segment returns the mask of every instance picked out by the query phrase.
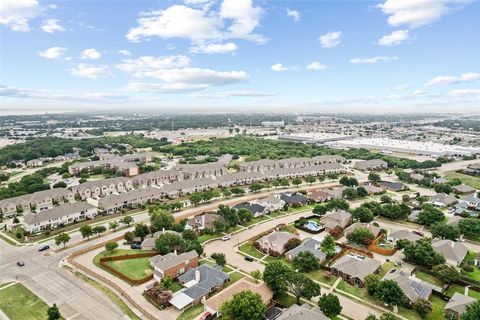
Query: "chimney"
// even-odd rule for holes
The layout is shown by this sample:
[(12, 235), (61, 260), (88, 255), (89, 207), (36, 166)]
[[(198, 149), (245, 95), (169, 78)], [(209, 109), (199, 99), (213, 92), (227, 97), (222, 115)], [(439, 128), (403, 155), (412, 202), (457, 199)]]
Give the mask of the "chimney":
[(174, 255), (177, 255), (177, 249), (174, 249)]
[(195, 270), (195, 280), (196, 282), (200, 282), (200, 272), (199, 270)]
[(455, 246), (455, 242), (453, 241), (451, 241), (451, 247), (454, 248)]

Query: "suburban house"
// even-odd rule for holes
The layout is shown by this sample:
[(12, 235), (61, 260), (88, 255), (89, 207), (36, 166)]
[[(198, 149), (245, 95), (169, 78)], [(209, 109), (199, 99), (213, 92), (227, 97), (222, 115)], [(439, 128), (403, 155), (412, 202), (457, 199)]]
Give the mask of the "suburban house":
[(197, 215), (188, 219), (188, 225), (194, 230), (212, 229), (216, 226), (214, 226), (214, 222), (218, 220), (224, 223), (225, 223), (225, 219), (221, 216), (217, 214), (213, 213), (202, 213), (204, 214)]
[(291, 305), (291, 306), (283, 311), (280, 316), (277, 317), (276, 320), (329, 320), (329, 318), (322, 312), (318, 306), (312, 306), (308, 303), (304, 303), (304, 304), (300, 306), (296, 304)]
[(284, 201), (289, 205), (298, 205), (300, 206), (305, 205), (309, 202), (308, 198), (303, 195), (299, 193), (283, 193), (281, 194), (280, 195), (280, 199)]
[(448, 207), (453, 205), (457, 203), (459, 201), (454, 196), (444, 193), (438, 193), (430, 198), (431, 203), (435, 206), (440, 207)]
[(476, 190), (474, 188), (464, 184), (459, 185), (453, 186), (453, 189), (455, 193), (460, 194), (471, 194), (475, 192)]
[(326, 258), (326, 254), (321, 251), (321, 242), (311, 238), (309, 238), (304, 241), (300, 245), (285, 253), (285, 258), (287, 261), (291, 261), (301, 252), (305, 252), (307, 251), (313, 254), (319, 261), (321, 264)]
[(163, 194), (162, 190), (157, 188), (152, 187), (148, 187), (143, 189), (136, 189), (116, 195), (112, 194), (99, 199), (98, 202), (98, 208), (103, 211), (107, 213), (114, 213), (123, 209), (135, 207), (143, 205), (162, 198)]
[(307, 195), (308, 199), (314, 202), (318, 203), (328, 201), (332, 199), (332, 196), (328, 193), (321, 190), (317, 190), (312, 192)]
[(472, 194), (470, 195), (460, 199), (460, 201), (461, 203), (465, 203), (469, 209), (471, 209), (480, 210), (480, 198), (474, 195), (476, 194)]
[(383, 278), (382, 280), (391, 280), (397, 283), (404, 293), (410, 304), (414, 304), (418, 299), (423, 299), (428, 300), (431, 296), (434, 285), (417, 278), (399, 269), (391, 269)]
[(192, 268), (198, 267), (198, 253), (194, 250), (190, 250), (192, 251), (182, 253), (177, 255), (176, 253), (169, 253), (165, 255), (159, 255), (155, 256), (150, 259), (150, 264), (154, 270), (153, 276), (156, 281), (160, 282), (167, 276), (173, 279), (177, 277)]
[(445, 306), (444, 310), (449, 319), (460, 319), (461, 314), (465, 312), (468, 305), (472, 304), (478, 301), (478, 300), (469, 296), (457, 292), (456, 291)]
[[(163, 230), (155, 232), (155, 233), (147, 235), (141, 243), (141, 246), (143, 250), (153, 250), (155, 249), (155, 245), (156, 239), (162, 235), (162, 234), (169, 233), (182, 237), (183, 236), (179, 233), (175, 231), (171, 230), (167, 230), (163, 229)], [(171, 248), (172, 250), (175, 248)]]
[(381, 228), (377, 226), (372, 223), (368, 223), (356, 222), (354, 223), (346, 228), (345, 228), (344, 232), (346, 236), (352, 232), (358, 229), (363, 228), (367, 229), (373, 234), (375, 238), (380, 234)]
[(334, 263), (331, 267), (331, 271), (335, 276), (339, 276), (352, 285), (356, 285), (362, 287), (364, 286), (364, 280), (367, 275), (377, 273), (381, 265), (380, 261), (363, 256), (359, 256), (351, 254), (347, 254), (338, 259)]
[(208, 298), (209, 294), (214, 291), (223, 287), (229, 280), (228, 274), (224, 273), (219, 266), (211, 266), (207, 264), (204, 264), (195, 268), (191, 268), (177, 278), (178, 280), (185, 288), (175, 293), (170, 302), (177, 309), (182, 310), (198, 303), (204, 298)]
[(88, 181), (73, 187), (72, 186), (72, 191), (76, 194), (78, 194), (82, 200), (89, 198), (98, 198), (106, 196), (112, 194), (125, 192), (129, 191), (133, 189), (133, 184), (131, 180), (125, 177), (114, 177), (116, 178), (100, 179), (101, 180)]
[(74, 193), (64, 188), (55, 188), (53, 189), (44, 190), (29, 194), (5, 199), (0, 201), (0, 213), (3, 213), (5, 217), (10, 217), (20, 212), (20, 213), (37, 212), (45, 209), (49, 209), (59, 204), (75, 202)]
[(97, 208), (89, 203), (83, 202), (75, 202), (71, 203), (68, 203), (48, 209), (46, 209), (36, 213), (26, 213), (23, 220), (23, 227), (27, 232), (36, 233), (48, 229), (53, 229), (58, 227), (61, 225), (69, 224), (78, 221), (94, 218), (97, 214)]
[(354, 164), (354, 168), (358, 170), (365, 171), (376, 171), (383, 170), (388, 168), (388, 163), (383, 160), (379, 159), (371, 159), (373, 160), (359, 161)]
[(256, 284), (250, 281), (245, 278), (243, 278), (208, 299), (204, 302), (205, 310), (209, 312), (213, 315), (220, 316), (220, 309), (223, 303), (232, 299), (235, 294), (245, 291), (250, 291), (259, 294), (263, 302), (267, 307), (267, 308), (273, 304), (273, 294), (272, 292), (265, 283), (258, 283)]
[(384, 192), (385, 190), (382, 188), (376, 186), (372, 184), (364, 184), (363, 187), (367, 192), (370, 195), (375, 194), (380, 194)]
[(408, 186), (400, 182), (381, 181), (379, 184), (381, 188), (387, 189), (393, 191), (401, 191), (408, 190)]
[(448, 183), (448, 180), (445, 178), (441, 177), (439, 178), (435, 178), (433, 179), (433, 183), (438, 184), (444, 184)]
[(198, 179), (193, 179), (178, 181), (173, 182), (165, 185), (160, 189), (163, 196), (170, 198), (176, 198), (180, 196), (188, 195), (195, 192), (199, 192), (216, 188), (218, 187), (218, 183), (211, 178), (196, 178)]
[(468, 165), (466, 171), (471, 174), (478, 175), (480, 175), (480, 163), (476, 163)]
[(299, 237), (295, 235), (287, 232), (275, 231), (265, 236), (256, 241), (255, 247), (267, 254), (274, 256), (279, 256), (285, 252), (284, 246), (289, 240), (295, 238)]
[(438, 239), (432, 241), (432, 246), (434, 250), (442, 254), (445, 258), (447, 263), (454, 266), (458, 266), (464, 259), (468, 252), (468, 248), (461, 242), (456, 242), (451, 240), (445, 239)]
[(416, 182), (417, 182), (421, 181), (424, 177), (424, 175), (416, 173), (412, 173), (411, 175), (410, 173), (410, 179), (411, 179)]
[(327, 212), (324, 216), (320, 218), (320, 222), (325, 226), (326, 231), (329, 231), (334, 229), (338, 226), (342, 228), (343, 229), (347, 227), (350, 223), (351, 221), (351, 215), (349, 212), (342, 210), (338, 210), (336, 211), (331, 211)]
[(331, 198), (336, 199), (343, 199), (343, 191), (349, 187), (343, 186), (340, 187), (324, 189), (323, 191), (331, 196)]
[(284, 207), (285, 201), (274, 195), (270, 195), (270, 196), (263, 198), (258, 199), (254, 202), (264, 207), (265, 207), (267, 212), (272, 212), (280, 210)]
[(386, 240), (394, 245), (395, 245), (398, 240), (408, 240), (412, 242), (416, 242), (416, 241), (421, 239), (422, 237), (419, 235), (415, 234), (410, 231), (404, 229), (401, 229), (390, 232), (387, 237)]
[(241, 203), (234, 206), (232, 207), (237, 210), (245, 209), (252, 213), (254, 217), (264, 216), (263, 215), (267, 212), (266, 207), (259, 205), (261, 204), (255, 203), (252, 202), (252, 203), (244, 202), (246, 203)]

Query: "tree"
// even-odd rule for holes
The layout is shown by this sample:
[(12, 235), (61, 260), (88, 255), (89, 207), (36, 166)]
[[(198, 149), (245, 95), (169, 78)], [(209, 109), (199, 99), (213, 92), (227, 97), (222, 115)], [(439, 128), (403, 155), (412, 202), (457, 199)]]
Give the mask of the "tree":
[(106, 232), (107, 228), (104, 226), (100, 225), (98, 226), (94, 226), (92, 229), (93, 234), (95, 234), (99, 236), (103, 233)]
[(372, 211), (369, 208), (360, 206), (360, 207), (357, 208), (353, 210), (352, 214), (352, 218), (358, 221), (366, 223), (373, 221), (374, 217), (374, 215)]
[(455, 267), (450, 265), (444, 264), (439, 264), (441, 265), (437, 265), (432, 268), (433, 273), (441, 280), (446, 283), (451, 283), (457, 281), (461, 276), (459, 272)]
[(138, 223), (140, 224), (135, 225), (134, 234), (135, 236), (140, 238), (143, 243), (144, 238), (150, 233), (149, 227), (142, 223)]
[(202, 195), (199, 193), (192, 193), (189, 197), (190, 202), (195, 206), (200, 203), (203, 199)]
[(382, 210), (380, 214), (380, 215), (393, 220), (398, 219), (404, 219), (408, 216), (409, 212), (409, 207), (404, 204), (387, 203), (383, 205), (382, 206)]
[(369, 173), (368, 178), (368, 180), (375, 184), (380, 182), (381, 180), (381, 178), (379, 174), (375, 173), (371, 172), (373, 173)]
[(379, 283), (376, 289), (375, 296), (377, 298), (383, 302), (389, 305), (401, 305), (405, 300), (405, 296), (403, 291), (395, 281), (391, 280), (384, 280)]
[(255, 270), (251, 272), (250, 275), (255, 279), (255, 283), (258, 283), (259, 281), (262, 277), (262, 272), (259, 270)]
[(316, 205), (312, 211), (315, 214), (320, 215), (324, 215), (327, 211), (327, 207), (323, 204), (318, 204), (320, 205)]
[(360, 245), (365, 245), (367, 246), (371, 244), (371, 243), (375, 238), (375, 237), (372, 232), (368, 229), (363, 227), (361, 227), (354, 230), (347, 235), (347, 239), (351, 242)]
[(64, 248), (67, 242), (68, 243), (71, 239), (70, 235), (66, 233), (59, 233), (55, 238), (55, 243), (58, 247), (62, 243)]
[(175, 223), (175, 221), (173, 215), (169, 212), (165, 210), (158, 209), (154, 209), (150, 211), (150, 221), (151, 225), (154, 229), (158, 231), (171, 229)]
[(432, 225), (430, 230), (433, 238), (437, 238), (448, 239), (455, 241), (459, 238), (460, 234), (460, 231), (458, 227), (453, 225), (447, 225), (446, 223), (442, 222), (437, 222)]
[(64, 181), (60, 181), (56, 183), (53, 186), (53, 188), (66, 188), (67, 186), (67, 185)]
[(54, 302), (53, 306), (48, 308), (47, 312), (48, 320), (57, 320), (61, 318), (61, 315), (59, 310), (56, 304)]
[(344, 189), (342, 193), (342, 197), (350, 200), (354, 199), (358, 197), (357, 191), (353, 188), (351, 187), (347, 187), (349, 188)]
[(289, 251), (300, 245), (303, 242), (298, 238), (292, 238), (288, 240), (287, 243), (285, 243), (284, 247), (285, 251)]
[(124, 235), (124, 239), (128, 242), (132, 242), (135, 236), (134, 233), (129, 231), (130, 232), (126, 232)]
[(448, 194), (453, 192), (453, 191), (452, 187), (448, 184), (436, 184), (434, 187), (435, 192), (438, 193), (444, 193)]
[(231, 191), (227, 189), (223, 189), (222, 192), (223, 196), (227, 198), (231, 196), (232, 194), (232, 192)]
[(353, 187), (358, 186), (358, 182), (357, 179), (353, 178), (354, 177), (350, 178), (346, 176), (344, 176), (339, 180), (340, 184), (344, 185), (345, 186)]
[(237, 187), (235, 187), (230, 190), (234, 195), (240, 195), (245, 194), (245, 190), (241, 188)]
[(238, 211), (237, 213), (239, 221), (242, 224), (246, 223), (252, 220), (253, 218), (254, 217), (252, 212), (247, 209), (243, 208), (239, 210)]
[(391, 203), (393, 202), (391, 197), (390, 197), (386, 195), (382, 195), (380, 198), (381, 203)]
[(116, 231), (116, 228), (119, 227), (119, 223), (117, 221), (113, 221), (109, 223), (109, 228), (110, 230), (114, 229), (112, 230)]
[(378, 286), (380, 283), (380, 279), (378, 275), (372, 274), (370, 274), (365, 277), (365, 286), (367, 290), (368, 294), (374, 296)]
[(303, 274), (302, 273), (290, 272), (287, 277), (286, 280), (287, 287), (292, 294), (296, 297), (296, 303), (300, 306), (300, 298), (304, 298), (308, 300), (316, 296), (320, 295), (320, 288), (319, 284), (315, 282), (311, 279)]
[(243, 292), (236, 293), (230, 301), (223, 302), (220, 309), (222, 314), (223, 318), (231, 320), (263, 320), (266, 307), (260, 295), (251, 291), (241, 291)]
[(274, 261), (267, 264), (263, 273), (263, 279), (267, 285), (273, 292), (276, 297), (280, 297), (286, 294), (288, 288), (286, 283), (286, 279), (289, 274), (293, 272), (287, 265), (280, 261)]
[(480, 233), (480, 219), (474, 218), (464, 218), (466, 219), (461, 219), (458, 224), (461, 233), (468, 237), (475, 237), (479, 235)]
[(430, 204), (423, 204), (422, 207), (422, 211), (419, 213), (417, 221), (418, 223), (429, 226), (435, 223), (440, 221), (444, 221), (445, 217), (443, 212), (435, 208)]
[(336, 252), (336, 246), (334, 238), (329, 234), (327, 234), (324, 238), (321, 243), (321, 251), (326, 254), (327, 258), (330, 258), (334, 256)]
[(413, 306), (422, 319), (426, 319), (429, 313), (430, 314), (432, 312), (433, 308), (432, 304), (427, 300), (420, 298), (414, 303), (414, 305)]
[(461, 316), (461, 320), (476, 320), (480, 319), (480, 301), (478, 301), (474, 303), (467, 306), (465, 311)]
[(176, 249), (178, 250), (183, 249), (185, 244), (183, 240), (180, 236), (175, 233), (171, 232), (165, 232), (160, 235), (155, 241), (155, 248), (160, 254), (164, 255)]
[(301, 272), (309, 272), (320, 269), (320, 263), (318, 259), (311, 252), (307, 251), (303, 251), (298, 253), (298, 255), (294, 257), (293, 262), (293, 266)]
[(358, 196), (358, 197), (363, 198), (368, 196), (368, 191), (363, 187), (357, 187), (356, 191)]
[(342, 310), (342, 307), (337, 296), (331, 293), (327, 294), (324, 294), (319, 298), (318, 305), (321, 310), (324, 314), (326, 316), (332, 319), (333, 318), (340, 314)]
[(300, 185), (302, 182), (302, 180), (298, 178), (294, 178), (292, 181), (292, 184), (296, 186)]
[(212, 259), (214, 259), (217, 265), (224, 267), (226, 263), (226, 257), (224, 253), (213, 253), (211, 256)]
[(110, 241), (105, 244), (105, 252), (106, 250), (105, 257), (108, 253), (112, 254), (118, 247), (119, 246), (117, 242), (114, 242)]
[(404, 250), (405, 258), (410, 261), (417, 264), (430, 268), (436, 265), (445, 263), (445, 259), (443, 255), (433, 249), (431, 244), (431, 240), (427, 238), (424, 238), (419, 240), (414, 243), (410, 242), (406, 242), (404, 246)]
[(129, 216), (124, 216), (121, 220), (120, 218), (120, 223), (124, 224), (128, 226), (132, 223), (133, 223), (133, 217)]
[(89, 237), (93, 235), (93, 230), (91, 226), (90, 225), (81, 226), (79, 230), (82, 235), (83, 238), (87, 238), (88, 241), (89, 239)]
[(399, 320), (399, 318), (393, 314), (391, 313), (385, 313), (381, 315), (380, 320)]
[(308, 176), (304, 178), (305, 182), (308, 182), (306, 183), (311, 184), (315, 182), (316, 180), (317, 179), (313, 176)]
[(194, 240), (188, 240), (184, 242), (184, 246), (183, 250), (189, 252), (187, 251), (195, 250), (200, 257), (203, 253), (203, 248), (201, 244), (197, 239)]
[(348, 210), (349, 208), (350, 207), (348, 202), (342, 199), (331, 199), (326, 205), (328, 211), (333, 210)]
[(219, 205), (219, 209), (217, 210), (217, 214), (218, 214), (224, 218), (229, 227), (235, 227), (238, 223), (239, 225), (239, 218), (237, 210), (228, 206), (223, 205)]
[(249, 188), (252, 192), (256, 192), (260, 191), (263, 187), (263, 185), (259, 183), (252, 183)]

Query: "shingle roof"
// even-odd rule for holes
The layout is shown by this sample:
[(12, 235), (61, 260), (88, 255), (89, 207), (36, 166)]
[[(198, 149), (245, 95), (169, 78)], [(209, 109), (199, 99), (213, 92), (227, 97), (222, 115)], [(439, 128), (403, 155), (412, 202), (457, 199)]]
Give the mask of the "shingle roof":
[(120, 183), (127, 183), (131, 180), (125, 177), (116, 177), (114, 178), (110, 178), (97, 180), (89, 181), (80, 184), (76, 186), (72, 187), (72, 191), (76, 192), (97, 187), (110, 186), (108, 185), (114, 184), (116, 185)]
[(345, 255), (338, 259), (332, 266), (332, 268), (335, 268), (346, 274), (350, 275), (352, 277), (356, 277), (362, 280), (368, 275), (374, 273), (381, 266), (381, 262), (377, 260), (368, 258), (366, 257), (362, 259), (355, 258), (349, 255)]
[(300, 252), (311, 252), (316, 258), (320, 260), (324, 260), (326, 258), (326, 254), (321, 251), (320, 248), (321, 243), (315, 239), (309, 238), (304, 241), (298, 246), (294, 248), (286, 253), (292, 256), (292, 258), (296, 257)]
[[(190, 296), (194, 299), (198, 299), (214, 288), (221, 285), (226, 282), (229, 278), (227, 274), (220, 270), (218, 266), (214, 267), (204, 264), (196, 268), (192, 268), (188, 270), (182, 275), (181, 274), (178, 278), (179, 281), (184, 284), (195, 279), (196, 270), (200, 275), (200, 281), (196, 284), (183, 292)], [(202, 295), (200, 294), (205, 293)]]
[(318, 306), (313, 307), (306, 303), (301, 306), (294, 304), (284, 311), (276, 320), (329, 320), (329, 318), (325, 316)]
[(455, 292), (454, 294), (449, 301), (445, 306), (444, 310), (451, 310), (459, 314), (461, 314), (465, 311), (467, 306), (477, 301), (477, 299)]
[(37, 213), (27, 213), (24, 218), (26, 224), (32, 225), (53, 219), (59, 218), (71, 214), (89, 210), (97, 208), (89, 203), (83, 202), (75, 202), (61, 205), (50, 209), (43, 210)]
[(171, 253), (163, 256), (159, 255), (155, 256), (150, 259), (151, 264), (157, 269), (163, 270), (167, 270), (180, 264), (183, 264), (185, 261), (193, 259), (198, 257), (198, 253), (194, 250), (190, 250), (192, 251), (182, 253), (178, 255)]
[(411, 276), (407, 273), (399, 269), (391, 269), (383, 278), (383, 280), (392, 280), (396, 282), (400, 287), (404, 293), (411, 302), (416, 302), (420, 298), (424, 299), (428, 299), (431, 294), (434, 287), (433, 285), (419, 279), (415, 278)]
[(444, 255), (447, 260), (453, 260), (459, 263), (464, 259), (468, 251), (468, 249), (463, 243), (450, 240), (446, 239), (441, 239), (432, 241), (432, 248)]

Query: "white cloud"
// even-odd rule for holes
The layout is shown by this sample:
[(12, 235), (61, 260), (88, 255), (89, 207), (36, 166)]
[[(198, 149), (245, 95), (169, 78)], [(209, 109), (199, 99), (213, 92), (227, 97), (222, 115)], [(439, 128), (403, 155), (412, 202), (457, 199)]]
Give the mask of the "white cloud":
[(75, 76), (82, 77), (90, 78), (91, 79), (108, 78), (113, 77), (112, 73), (109, 70), (107, 66), (94, 66), (89, 64), (82, 63), (78, 65), (70, 70), (70, 73)]
[(121, 64), (116, 65), (116, 68), (129, 73), (138, 78), (144, 77), (146, 73), (149, 73), (156, 70), (184, 67), (190, 65), (190, 58), (186, 56), (182, 55), (174, 55), (170, 56), (155, 57), (149, 56), (142, 56), (136, 59), (123, 59)]
[(46, 19), (42, 21), (41, 29), (45, 32), (50, 33), (52, 34), (56, 32), (62, 32), (67, 30), (62, 26), (59, 24), (59, 20), (57, 19)]
[(52, 47), (40, 52), (39, 50), (38, 55), (44, 58), (51, 59), (57, 59), (61, 57), (66, 51), (67, 49), (63, 47)]
[(378, 44), (384, 46), (393, 46), (398, 45), (405, 41), (410, 39), (409, 31), (407, 30), (396, 30), (398, 31), (393, 31), (391, 34), (383, 36), (378, 40)]
[(465, 73), (459, 76), (438, 76), (427, 81), (426, 85), (429, 86), (440, 85), (453, 84), (466, 83), (475, 81), (480, 80), (480, 73), (470, 72), (469, 73)]
[(29, 20), (30, 20), (38, 15), (41, 9), (37, 0), (2, 0), (0, 3), (0, 24), (2, 24), (14, 31), (21, 31), (25, 32), (30, 30), (29, 24)]
[(262, 97), (268, 97), (277, 95), (279, 93), (273, 92), (266, 92), (246, 91), (221, 91), (223, 92), (203, 93), (198, 93), (192, 94), (192, 96), (201, 98), (214, 99), (224, 98), (239, 97), (255, 97), (253, 98)]
[(144, 38), (159, 37), (164, 39), (175, 38), (186, 38), (197, 44), (205, 41), (218, 42), (227, 39), (244, 39), (257, 42), (262, 42), (266, 40), (260, 35), (253, 34), (254, 29), (260, 24), (260, 20), (263, 10), (259, 7), (254, 7), (251, 0), (224, 0), (220, 6), (220, 10), (217, 12), (212, 10), (208, 7), (204, 8), (193, 8), (183, 5), (173, 5), (163, 10), (156, 10), (140, 14), (138, 21), (138, 26), (130, 29), (126, 36), (129, 41), (138, 42)]
[(328, 66), (324, 65), (317, 61), (313, 61), (315, 62), (312, 62), (306, 66), (306, 69), (310, 70), (314, 70), (317, 71), (326, 69), (327, 67)]
[(480, 89), (458, 89), (450, 91), (450, 95), (454, 96), (455, 97), (476, 96), (480, 97)]
[(326, 34), (320, 36), (318, 39), (324, 48), (332, 48), (338, 46), (341, 42), (342, 31), (336, 31), (334, 32), (330, 32)]
[(394, 85), (393, 90), (399, 91), (406, 90), (411, 88), (411, 85), (407, 84), (400, 84), (395, 86)]
[(397, 60), (400, 58), (397, 56), (374, 56), (376, 57), (366, 58), (356, 58), (350, 59), (350, 62), (353, 64), (374, 64), (378, 62), (388, 62)]
[(121, 50), (119, 50), (118, 53), (119, 54), (123, 56), (131, 56), (131, 54), (129, 50), (123, 49)]
[(232, 42), (227, 42), (229, 43), (219, 44), (215, 43), (209, 44), (201, 44), (195, 47), (193, 47), (189, 50), (193, 53), (217, 54), (222, 54), (231, 53), (237, 50), (238, 48), (236, 44)]
[(300, 13), (296, 10), (291, 9), (287, 7), (286, 9), (287, 15), (288, 17), (292, 18), (292, 20), (296, 22), (300, 21)]
[(276, 64), (275, 64), (271, 66), (271, 70), (277, 72), (281, 72), (289, 70), (290, 69), (284, 66), (282, 65), (284, 64), (278, 63)]
[(91, 48), (90, 49), (86, 49), (83, 51), (82, 52), (80, 58), (83, 59), (87, 59), (96, 60), (101, 58), (101, 53), (96, 50), (97, 49)]
[(405, 25), (411, 28), (415, 28), (420, 26), (429, 24), (438, 20), (443, 16), (455, 10), (460, 9), (465, 5), (473, 1), (470, 0), (386, 0), (383, 4), (379, 4), (378, 7), (384, 14), (388, 15), (388, 23), (394, 27)]
[(418, 89), (414, 91), (413, 94), (414, 96), (418, 96), (425, 95), (428, 93), (423, 90), (420, 90)]

